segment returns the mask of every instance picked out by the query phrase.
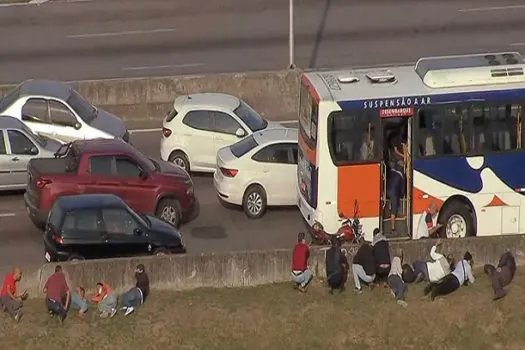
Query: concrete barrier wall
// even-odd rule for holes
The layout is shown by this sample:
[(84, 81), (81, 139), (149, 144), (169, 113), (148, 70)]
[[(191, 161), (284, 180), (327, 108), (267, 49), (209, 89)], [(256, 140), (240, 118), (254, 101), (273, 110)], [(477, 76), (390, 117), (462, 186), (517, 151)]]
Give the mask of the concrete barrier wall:
[[(242, 98), (265, 117), (271, 120), (283, 120), (296, 119), (299, 100), (299, 71), (275, 71), (271, 72), (259, 72), (165, 77), (151, 78), (136, 78), (103, 80), (81, 81), (72, 83), (79, 93), (95, 105), (111, 112), (128, 121), (161, 120), (171, 108), (175, 98), (182, 94), (202, 92), (219, 92), (231, 94)], [(0, 96), (4, 96), (14, 85), (0, 85)]]
[[(149, 275), (152, 289), (163, 290), (185, 290), (203, 287), (241, 287), (290, 281), (291, 258), (292, 252), (288, 248), (279, 250), (234, 252), (225, 254), (215, 254), (155, 257), (128, 258), (68, 263), (62, 264), (71, 287), (82, 285), (91, 290), (98, 281), (108, 281), (116, 291), (122, 292), (134, 285), (133, 270), (138, 263), (144, 264)], [(459, 259), (467, 249), (473, 254), (476, 266), (481, 266), (486, 263), (496, 264), (502, 252), (507, 248), (514, 252), (518, 265), (525, 265), (525, 236), (507, 236), (505, 237), (471, 238), (446, 241), (443, 245), (443, 251), (452, 253)], [(416, 259), (427, 258), (431, 247), (434, 242), (429, 239), (409, 242), (391, 242), (391, 249), (402, 248), (405, 253), (406, 261), (411, 262)], [(56, 264), (45, 264), (35, 273), (26, 273), (23, 285), (34, 296), (42, 296), (41, 290), (46, 280), (54, 271)], [(324, 278), (326, 249), (314, 248), (311, 253), (310, 264), (316, 276)], [(347, 247), (351, 260), (357, 249), (355, 246)]]

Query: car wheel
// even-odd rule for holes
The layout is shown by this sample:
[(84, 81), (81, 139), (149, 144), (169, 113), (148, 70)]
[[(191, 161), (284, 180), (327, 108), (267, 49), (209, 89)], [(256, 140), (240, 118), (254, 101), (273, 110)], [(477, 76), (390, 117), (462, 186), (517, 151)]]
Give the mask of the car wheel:
[(179, 151), (176, 151), (171, 153), (169, 157), (169, 161), (180, 167), (184, 169), (189, 173), (190, 171), (190, 164), (187, 155), (183, 152)]
[(266, 208), (266, 194), (264, 190), (261, 186), (257, 185), (253, 185), (248, 188), (245, 193), (243, 199), (243, 209), (248, 218), (255, 219), (261, 218), (265, 214)]
[(78, 261), (82, 261), (86, 259), (82, 256), (77, 254), (73, 254), (68, 257), (67, 261), (73, 262)]
[(473, 218), (471, 213), (467, 206), (459, 201), (455, 201), (447, 205), (440, 216), (439, 221), (444, 227), (441, 230), (441, 236), (444, 238), (460, 238), (472, 236), (474, 235), (473, 228)]
[(177, 228), (180, 226), (181, 216), (181, 209), (179, 201), (172, 199), (163, 199), (160, 203), (156, 212), (156, 216), (162, 220), (169, 223)]
[(170, 251), (164, 248), (157, 248), (153, 253), (153, 255), (158, 256), (163, 256), (170, 255), (171, 253)]

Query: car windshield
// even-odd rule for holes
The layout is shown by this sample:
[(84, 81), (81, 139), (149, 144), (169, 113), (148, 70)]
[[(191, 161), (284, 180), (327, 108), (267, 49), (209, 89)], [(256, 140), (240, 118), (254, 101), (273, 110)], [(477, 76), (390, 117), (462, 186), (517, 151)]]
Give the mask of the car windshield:
[(269, 123), (261, 117), (257, 112), (246, 103), (241, 100), (239, 106), (233, 111), (251, 130), (253, 132), (265, 129)]
[(2, 98), (0, 100), (0, 112), (1, 112), (5, 111), (8, 107), (18, 99), (20, 94), (20, 85), (17, 86), (17, 87), (12, 90)]
[(24, 124), (22, 124), (21, 128), (27, 135), (31, 135), (34, 140), (40, 145), (44, 147), (46, 146), (47, 142), (47, 140), (38, 134), (35, 133)]
[(250, 135), (250, 136), (243, 139), (230, 146), (230, 149), (233, 155), (238, 158), (242, 156), (258, 146), (258, 144), (253, 135)]
[(96, 118), (97, 114), (97, 109), (83, 98), (79, 93), (74, 90), (72, 90), (71, 94), (67, 101), (67, 102), (73, 109), (83, 121), (89, 124)]

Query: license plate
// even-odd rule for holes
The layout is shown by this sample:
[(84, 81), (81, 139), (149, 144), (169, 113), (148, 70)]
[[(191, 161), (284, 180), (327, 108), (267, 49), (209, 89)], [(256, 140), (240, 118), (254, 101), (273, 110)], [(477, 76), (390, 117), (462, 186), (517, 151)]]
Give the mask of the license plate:
[(45, 254), (45, 258), (49, 263), (51, 260), (51, 258), (49, 253), (47, 251)]

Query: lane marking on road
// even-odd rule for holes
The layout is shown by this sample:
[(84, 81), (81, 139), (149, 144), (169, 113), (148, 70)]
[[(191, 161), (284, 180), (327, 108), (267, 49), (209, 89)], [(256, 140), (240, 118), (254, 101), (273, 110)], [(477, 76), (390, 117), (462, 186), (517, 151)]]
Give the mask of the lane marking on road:
[(116, 32), (91, 33), (81, 34), (67, 35), (66, 38), (71, 39), (86, 38), (109, 37), (121, 36), (132, 35), (140, 35), (149, 34), (162, 33), (173, 32), (177, 30), (174, 28), (157, 28), (159, 29), (143, 30), (135, 30)]
[(3, 217), (13, 217), (17, 215), (14, 213), (0, 213), (0, 218)]
[(149, 70), (170, 69), (178, 69), (185, 68), (200, 67), (204, 65), (205, 64), (199, 63), (187, 63), (189, 64), (169, 65), (145, 66), (140, 66), (124, 67), (120, 70), (125, 71), (132, 71)]
[(461, 9), (457, 11), (459, 12), (472, 12), (493, 11), (509, 10), (518, 9), (525, 9), (525, 5), (510, 5), (508, 6), (504, 6), (484, 7), (473, 8)]
[(50, 0), (30, 0), (29, 3), (29, 4), (33, 4), (40, 5), (49, 1)]
[(511, 43), (510, 46), (525, 46), (525, 42), (521, 42), (523, 43)]
[[(142, 129), (132, 129), (128, 131), (132, 134), (147, 133), (158, 132), (162, 131), (162, 128), (146, 128)], [(285, 121), (279, 121), (279, 123), (284, 125), (293, 124), (298, 124), (298, 120), (287, 120)]]

